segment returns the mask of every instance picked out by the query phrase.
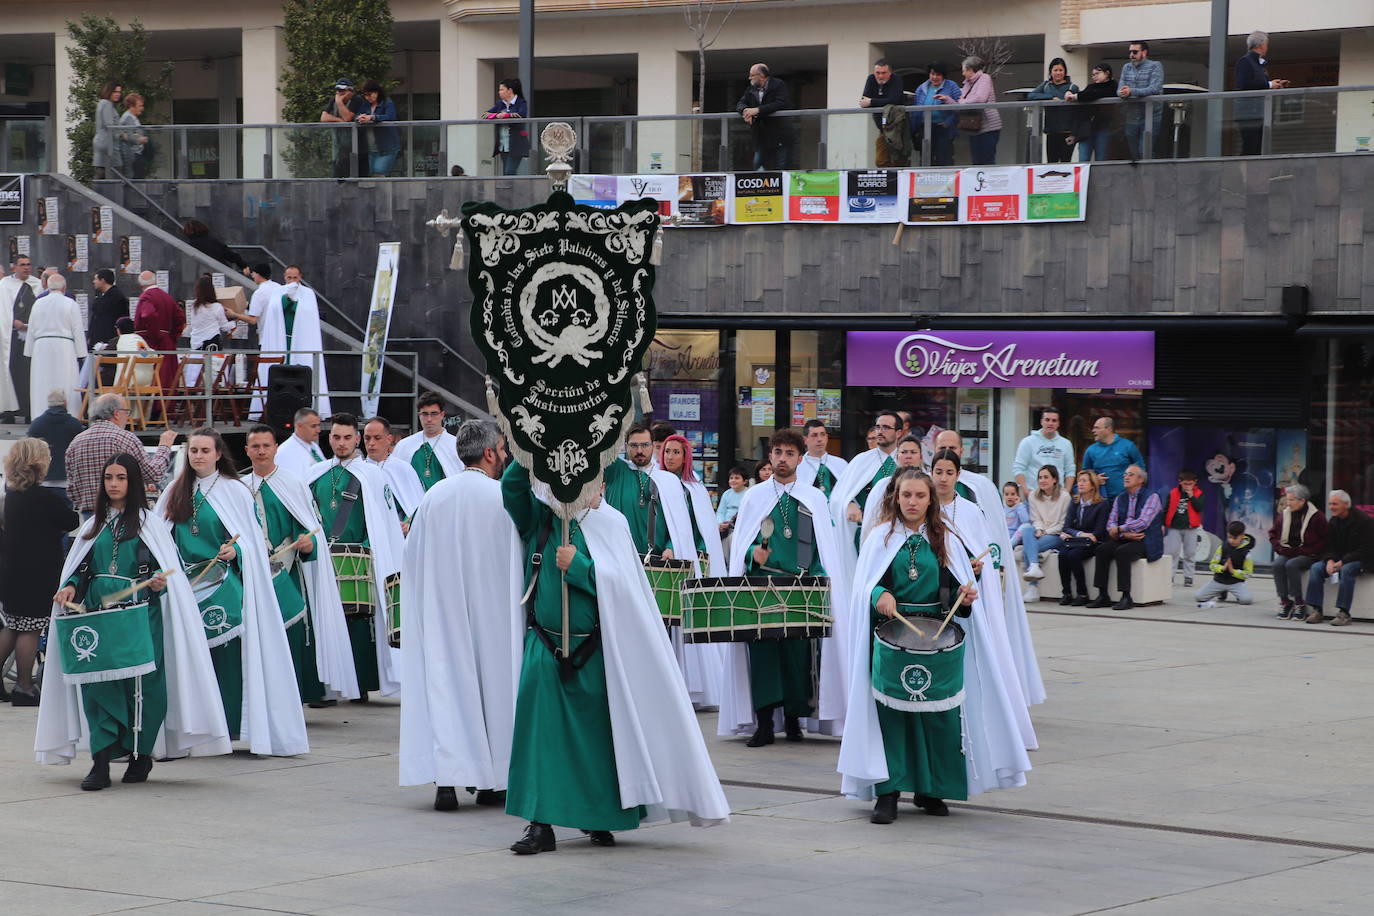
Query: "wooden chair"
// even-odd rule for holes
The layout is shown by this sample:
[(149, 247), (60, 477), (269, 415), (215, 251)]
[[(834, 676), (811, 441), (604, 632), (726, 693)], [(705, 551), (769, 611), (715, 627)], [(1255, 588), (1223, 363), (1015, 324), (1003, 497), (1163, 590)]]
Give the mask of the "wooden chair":
[(247, 412), (247, 405), (243, 401), (249, 394), (248, 385), (241, 386), (236, 383), (234, 378), (236, 354), (232, 351), (224, 351), (213, 383), (213, 392), (216, 399), (214, 403), (214, 415), (218, 421), (231, 421), (235, 425), (242, 425), (243, 419)]
[[(178, 425), (189, 426), (196, 426), (196, 406), (204, 402), (192, 399), (204, 393), (201, 376), (205, 367), (205, 356), (199, 352), (181, 356), (172, 387), (166, 394), (170, 401), (170, 409), (174, 416)], [(197, 370), (195, 384), (188, 384), (188, 372), (191, 368)]]
[[(165, 429), (169, 427), (168, 410), (164, 391), (161, 384), (159, 370), (163, 361), (161, 356), (143, 357), (128, 357), (127, 377), (128, 381), (126, 395), (131, 407), (131, 422), (137, 421), (139, 430), (145, 430), (150, 422), (161, 423)], [(150, 379), (147, 384), (140, 383), (139, 378), (141, 368)], [(155, 412), (151, 410), (154, 406), (161, 407)]]
[[(84, 422), (91, 401), (107, 393), (127, 394), (130, 378), (129, 355), (97, 355), (93, 364), (89, 387), (76, 389), (82, 396), (78, 417)], [(106, 375), (107, 368), (112, 381), (106, 384), (103, 380)]]

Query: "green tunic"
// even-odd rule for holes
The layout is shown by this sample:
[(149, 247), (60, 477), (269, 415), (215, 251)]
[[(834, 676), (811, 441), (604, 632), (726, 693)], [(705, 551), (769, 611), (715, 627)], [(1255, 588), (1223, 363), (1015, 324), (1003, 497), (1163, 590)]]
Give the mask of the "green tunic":
[[(796, 638), (779, 640), (757, 640), (748, 643), (752, 705), (756, 711), (781, 704), (787, 717), (806, 717), (813, 713), (814, 671), (818, 670), (819, 660), (815, 640)], [(774, 532), (769, 542), (770, 555), (766, 565), (785, 574), (826, 576), (818, 551), (814, 552), (809, 566), (804, 570), (800, 568), (797, 553), (798, 515), (803, 505), (788, 495), (779, 498), (769, 515), (774, 524)], [(752, 546), (762, 545), (761, 531), (746, 554), (745, 575), (771, 575), (768, 571), (755, 568)], [(788, 528), (794, 533), (791, 539), (784, 535)]]
[(971, 489), (961, 482), (955, 482), (955, 490), (956, 494), (963, 497), (971, 502), (977, 503), (976, 497)]
[[(302, 563), (316, 562), (320, 549), (319, 536), (311, 536), (315, 547), (310, 554), (299, 554), (290, 570), (277, 573), (273, 578), (274, 590), (285, 622), (295, 621), (286, 630), (302, 702), (317, 702), (324, 698), (324, 686), (319, 680), (314, 648), (310, 615), (307, 611)], [(259, 517), (265, 528), (269, 555), (289, 540), (293, 541), (308, 532), (289, 511), (273, 489), (270, 479), (258, 484), (256, 478), (249, 478), (250, 487), (255, 487), (255, 500), (258, 504)]]
[[(532, 629), (526, 632), (517, 699), (506, 807), (507, 813), (532, 821), (590, 830), (625, 830), (637, 827), (642, 815), (640, 808), (622, 808), (614, 752), (603, 654), (600, 645), (566, 682), (560, 679), (558, 663)], [(533, 494), (527, 469), (512, 461), (502, 477), (503, 501), (525, 544), (527, 577), (532, 574), (532, 555), (539, 550), (545, 524), (553, 521), (540, 568), (534, 611), (536, 623), (559, 644), (562, 631), (561, 574), (555, 562), (555, 550), (561, 542), (562, 524)], [(573, 634), (590, 634), (599, 622), (594, 567), (583, 535), (574, 520), (570, 537), (578, 552), (568, 571), (570, 628)], [(574, 652), (584, 637), (574, 635), (571, 645)]]
[(425, 441), (412, 455), (410, 463), (419, 478), (423, 488), (426, 492), (437, 483), (445, 478), (445, 473), (442, 465), (429, 442)]
[(666, 522), (661, 506), (656, 507), (655, 533), (651, 544), (648, 535), (648, 521), (650, 498), (656, 487), (648, 473), (617, 459), (602, 473), (606, 486), (605, 499), (627, 519), (638, 554), (656, 553), (671, 544)]
[(282, 312), (287, 350), (291, 351), (294, 329), (294, 324), (298, 305), (298, 301), (283, 294), (282, 301)]
[[(359, 689), (364, 692), (380, 690), (374, 623), (371, 618), (349, 618), (347, 624)], [(354, 478), (348, 470), (336, 465), (315, 480), (311, 487), (313, 497), (320, 511), (323, 531), (332, 535), (335, 518), (349, 502), (340, 496)], [(356, 503), (340, 536), (330, 543), (370, 546), (365, 517), (364, 495), (360, 488)]]
[[(192, 494), (197, 531), (193, 532), (191, 520), (173, 524), (172, 534), (184, 564), (190, 566), (213, 558), (230, 536), (212, 506), (196, 489)], [(210, 649), (231, 738), (238, 738), (241, 731), (243, 688), (242, 639), (237, 637)], [(222, 591), (215, 592), (217, 599), (237, 600), (242, 614), (243, 591), (241, 570), (242, 547), (236, 543), (233, 548), (237, 556), (229, 565)]]
[(837, 479), (834, 474), (825, 463), (818, 463), (814, 481), (814, 485), (823, 492), (828, 501), (837, 482)]
[[(167, 711), (168, 697), (164, 664), (163, 619), (159, 594), (144, 590), (135, 599), (149, 602), (146, 611), (130, 611), (148, 614), (157, 670), (137, 678), (81, 685), (80, 693), (90, 735), (90, 748), (93, 754), (109, 749), (113, 758), (136, 752), (142, 755), (151, 754)], [(63, 583), (77, 589), (76, 601), (88, 607), (97, 607), (105, 596), (127, 586), (141, 577), (137, 558), (142, 541), (137, 538), (120, 542), (115, 572), (109, 575), (111, 561), (115, 558), (115, 540), (110, 526), (106, 525), (97, 536), (87, 558), (93, 576), (83, 596), (80, 573), (74, 574)], [(142, 722), (136, 718), (138, 690), (142, 693)], [(140, 726), (136, 749), (134, 739), (134, 725)]]
[[(939, 712), (908, 712), (877, 704), (878, 718), (882, 734), (889, 778), (875, 787), (877, 795), (905, 791), (938, 798), (963, 800), (967, 798), (967, 775), (961, 740), (961, 707)], [(937, 619), (943, 618), (939, 603), (941, 578), (944, 573), (928, 543), (921, 535), (910, 535), (871, 594), (871, 623), (875, 627), (887, 619), (876, 612), (878, 598), (890, 591), (900, 605), (930, 605), (928, 611), (906, 612), (908, 616), (928, 615)], [(918, 574), (914, 582), (909, 575), (913, 550)]]
[[(856, 495), (853, 501), (862, 509), (866, 508), (866, 503), (874, 487), (879, 481), (891, 476), (896, 472), (895, 458), (889, 454), (880, 465), (872, 478)], [(856, 550), (860, 548), (860, 540), (863, 526), (858, 525), (854, 533), (854, 543)]]

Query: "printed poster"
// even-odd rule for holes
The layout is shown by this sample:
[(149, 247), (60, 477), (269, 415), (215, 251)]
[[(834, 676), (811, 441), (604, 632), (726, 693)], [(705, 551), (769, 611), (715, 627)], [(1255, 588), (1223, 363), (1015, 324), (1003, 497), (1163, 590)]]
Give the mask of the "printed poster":
[(920, 169), (904, 172), (908, 197), (905, 223), (959, 222), (959, 196), (960, 174), (957, 170)]
[(141, 257), (142, 241), (141, 236), (120, 236), (120, 272), (135, 275), (142, 271)]
[(90, 236), (86, 234), (67, 235), (67, 270), (77, 272), (87, 272), (89, 268), (89, 246)]
[(59, 230), (59, 209), (56, 197), (37, 197), (35, 200), (38, 228), (39, 235), (57, 235)]
[(19, 256), (31, 256), (31, 237), (28, 235), (19, 235), (11, 237), (10, 242), (10, 259), (9, 263), (13, 264)]
[(91, 207), (91, 232), (92, 242), (98, 244), (109, 244), (114, 242), (113, 229), (113, 210), (111, 206)]
[(758, 224), (783, 222), (786, 218), (784, 187), (784, 172), (748, 172), (731, 175), (731, 222), (738, 224)]
[(617, 204), (628, 200), (651, 199), (657, 202), (660, 216), (667, 217), (671, 215), (677, 190), (676, 176), (666, 176), (661, 174), (651, 176), (639, 175), (619, 177), (617, 184)]
[(793, 389), (792, 399), (791, 426), (800, 428), (806, 421), (817, 418), (817, 393), (815, 389)]
[(24, 220), (24, 174), (2, 174), (0, 178), (0, 224), (22, 224)]
[(161, 289), (169, 293), (171, 292), (170, 274), (169, 270), (163, 269), (155, 272), (156, 276), (156, 285)]
[(701, 415), (701, 395), (694, 393), (670, 393), (669, 400), (668, 420), (682, 422), (699, 422)]
[(775, 421), (774, 396), (775, 388), (752, 387), (751, 395), (751, 426), (773, 428)]
[(841, 423), (842, 390), (837, 388), (821, 388), (816, 390), (816, 399), (817, 405), (816, 412), (817, 418), (823, 421), (833, 430), (838, 431)]
[(578, 204), (604, 209), (613, 209), (617, 206), (618, 178), (614, 176), (573, 175), (569, 181), (568, 192)]
[(982, 167), (963, 169), (960, 176), (960, 187), (962, 191), (963, 219), (967, 222), (1022, 222), (1022, 198), (1025, 167), (1000, 168)]
[(788, 222), (838, 222), (840, 215), (840, 171), (815, 171), (811, 172), (786, 172), (788, 200)]
[(1084, 206), (1087, 169), (1081, 166), (1060, 163), (1028, 168), (1027, 220), (1080, 220), (1085, 218)]
[(844, 172), (844, 195), (841, 221), (848, 223), (893, 223), (902, 221), (902, 214), (899, 204), (900, 172), (893, 170), (865, 170)]
[(89, 327), (89, 294), (85, 292), (75, 292), (72, 297), (79, 307), (82, 318), (83, 326)]
[(675, 222), (664, 224), (682, 227), (705, 227), (724, 226), (727, 221), (727, 186), (728, 176), (722, 174), (678, 175), (675, 210), (677, 218)]

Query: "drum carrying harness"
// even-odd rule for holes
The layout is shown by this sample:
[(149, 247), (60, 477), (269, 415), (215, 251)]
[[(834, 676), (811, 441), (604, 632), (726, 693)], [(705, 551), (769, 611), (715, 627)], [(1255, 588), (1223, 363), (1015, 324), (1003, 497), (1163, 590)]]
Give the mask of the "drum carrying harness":
[(548, 547), (553, 528), (553, 516), (551, 512), (545, 516), (536, 544), (538, 548), (531, 558), (532, 578), (526, 601), (526, 623), (558, 663), (560, 681), (568, 681), (574, 672), (584, 667), (600, 644), (600, 624), (598, 620), (591, 633), (568, 655), (564, 655), (562, 649), (542, 626), (538, 624), (535, 614), (536, 600), (543, 556)]
[(803, 505), (799, 504), (796, 558), (799, 576), (808, 574), (814, 558), (814, 520), (809, 510)]
[[(135, 573), (135, 580), (141, 580), (150, 575), (154, 569), (151, 553), (145, 541), (140, 538), (135, 557), (137, 566)], [(87, 556), (77, 569), (79, 595), (76, 600), (84, 602), (88, 593), (90, 584), (94, 577), (89, 552)], [(130, 603), (136, 603), (137, 596), (131, 596)]]
[(361, 486), (361, 482), (358, 477), (350, 473), (350, 481), (340, 495), (346, 501), (342, 511), (337, 513), (328, 533), (328, 540), (332, 544), (340, 537), (347, 527), (358, 498)]

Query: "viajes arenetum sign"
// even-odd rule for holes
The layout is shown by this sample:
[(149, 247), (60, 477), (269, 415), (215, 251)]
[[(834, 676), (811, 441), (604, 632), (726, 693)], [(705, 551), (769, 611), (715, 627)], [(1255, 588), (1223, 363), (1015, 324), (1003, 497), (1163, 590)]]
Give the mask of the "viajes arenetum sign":
[(1154, 332), (1145, 331), (1100, 332), (1028, 331), (924, 331), (912, 333), (855, 331), (847, 334), (847, 384), (852, 386), (911, 387), (996, 387), (1152, 388), (1154, 384)]

